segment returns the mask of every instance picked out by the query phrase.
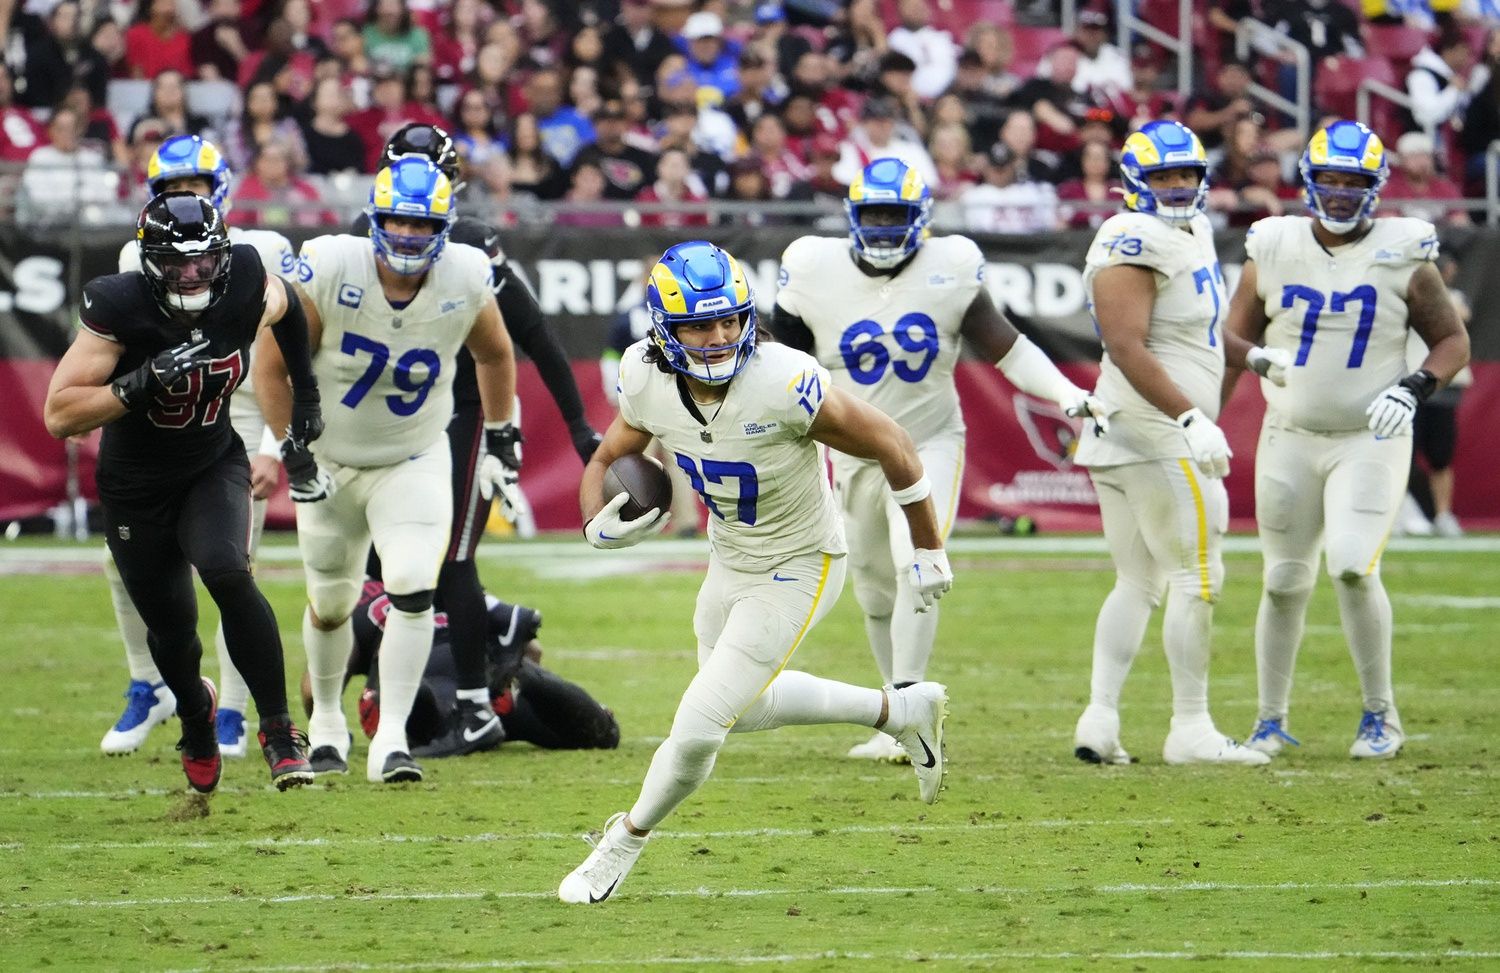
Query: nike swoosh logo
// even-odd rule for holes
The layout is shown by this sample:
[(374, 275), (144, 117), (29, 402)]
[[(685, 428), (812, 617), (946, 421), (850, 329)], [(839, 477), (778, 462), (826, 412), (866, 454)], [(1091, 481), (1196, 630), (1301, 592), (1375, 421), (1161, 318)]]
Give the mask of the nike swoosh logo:
[(773, 581), (782, 582), (793, 582), (799, 580), (793, 577), (783, 577), (778, 574), (780, 573), (773, 573)]
[(621, 539), (621, 538), (606, 534), (601, 531), (599, 535), (600, 539), (608, 540), (612, 540)]
[(91, 298), (85, 293), (83, 300), (84, 306), (86, 308), (91, 308), (92, 304)]
[(466, 742), (474, 742), (488, 733), (490, 729), (497, 720), (492, 720), (487, 723), (477, 732), (471, 732), (470, 728), (465, 728), (462, 733)]
[(1372, 743), (1369, 745), (1372, 752), (1381, 753), (1385, 752), (1391, 748), (1393, 742), (1387, 742), (1382, 744), (1378, 744)]
[(918, 734), (918, 740), (921, 744), (927, 758), (920, 765), (925, 768), (931, 768), (935, 766), (936, 760), (935, 755), (925, 740)]
[(596, 898), (591, 891), (589, 898), (590, 904), (595, 904), (603, 901), (610, 897), (610, 896), (619, 883), (620, 879), (618, 877), (603, 894)]

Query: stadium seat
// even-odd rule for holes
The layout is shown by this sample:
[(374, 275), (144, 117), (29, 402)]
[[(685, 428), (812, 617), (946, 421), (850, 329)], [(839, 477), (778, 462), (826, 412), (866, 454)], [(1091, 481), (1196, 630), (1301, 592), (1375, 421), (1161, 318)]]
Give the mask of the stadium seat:
[(136, 119), (147, 112), (150, 101), (150, 93), (151, 81), (142, 79), (113, 79), (108, 82), (105, 106), (110, 112), (123, 132)]
[(1425, 31), (1402, 24), (1370, 24), (1366, 27), (1369, 53), (1387, 59), (1400, 69), (1404, 69), (1411, 60), (1428, 42), (1428, 35)]
[(1041, 59), (1053, 48), (1067, 41), (1069, 35), (1059, 28), (1016, 26), (1012, 31), (1014, 53), (1010, 70), (1019, 76), (1024, 78), (1033, 76)]
[[(1391, 63), (1382, 57), (1352, 58), (1339, 57), (1326, 59), (1319, 66), (1312, 94), (1318, 112), (1333, 114), (1352, 119), (1357, 118), (1358, 88), (1365, 79), (1373, 79), (1403, 90), (1404, 86)], [(1392, 144), (1403, 130), (1404, 115), (1400, 107), (1388, 100), (1377, 96), (1372, 99), (1370, 125), (1387, 144)]]
[(240, 112), (240, 90), (234, 83), (227, 80), (194, 80), (186, 84), (186, 96), (189, 112), (207, 117), (211, 127), (222, 132), (227, 121)]
[(1010, 0), (935, 0), (933, 7), (935, 25), (947, 28), (961, 46), (970, 26), (977, 23), (989, 23), (1004, 27), (1011, 27), (1015, 20), (1014, 8)]

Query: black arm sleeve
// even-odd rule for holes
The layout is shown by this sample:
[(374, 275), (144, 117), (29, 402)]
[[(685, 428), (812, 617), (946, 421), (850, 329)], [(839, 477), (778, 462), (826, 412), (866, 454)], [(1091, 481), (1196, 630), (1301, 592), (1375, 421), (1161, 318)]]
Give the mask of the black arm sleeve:
[(547, 325), (539, 306), (517, 274), (508, 263), (496, 268), (496, 297), (506, 327), (513, 340), (535, 363), (543, 381), (570, 429), (577, 430), (588, 425), (580, 393), (567, 354)]
[(773, 334), (780, 342), (802, 351), (811, 353), (815, 345), (814, 338), (810, 330), (801, 318), (785, 310), (778, 304), (773, 312), (771, 328)]
[(285, 360), (293, 389), (307, 389), (316, 388), (316, 381), (312, 369), (307, 318), (293, 285), (276, 277), (285, 291), (288, 305), (280, 320), (272, 325), (273, 335)]

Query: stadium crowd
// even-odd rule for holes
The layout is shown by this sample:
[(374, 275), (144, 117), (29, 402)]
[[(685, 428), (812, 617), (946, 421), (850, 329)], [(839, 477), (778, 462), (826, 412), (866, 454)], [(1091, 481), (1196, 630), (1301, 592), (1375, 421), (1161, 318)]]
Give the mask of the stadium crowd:
[[(1245, 225), (1298, 199), (1296, 159), (1303, 142), (1289, 120), (1249, 94), (1252, 81), (1291, 93), (1290, 58), (1274, 45), (1237, 61), (1233, 36), (1242, 18), (1255, 18), (1307, 46), (1313, 58), (1314, 124), (1331, 115), (1354, 117), (1356, 84), (1368, 76), (1406, 88), (1410, 110), (1377, 100), (1373, 127), (1398, 154), (1383, 212), (1465, 223), (1470, 212), (1441, 202), (1482, 195), (1484, 152), (1500, 129), (1500, 3), (1486, 0), (1243, 0), (1194, 3), (1195, 95), (1180, 101), (1168, 52), (1144, 41), (1126, 52), (1115, 45), (1114, 9), (1080, 4), (1071, 33), (1058, 28), (1057, 4), (1017, 0), (583, 0), (0, 0), (0, 33), (6, 34), (0, 92), (0, 207), (31, 223), (74, 218), (102, 222), (134, 218), (143, 164), (165, 136), (197, 133), (223, 146), (235, 174), (244, 225), (331, 223), (319, 203), (361, 202), (383, 141), (405, 122), (437, 123), (455, 132), (468, 178), (461, 202), (511, 221), (549, 218), (543, 203), (563, 200), (560, 222), (599, 227), (635, 218), (652, 225), (701, 226), (710, 217), (681, 203), (837, 200), (865, 162), (885, 154), (920, 170), (939, 200), (939, 220), (974, 231), (1025, 232), (1099, 225), (1115, 206), (1115, 159), (1126, 135), (1150, 118), (1178, 118), (1200, 133), (1212, 156), (1210, 210), (1219, 224)], [(1135, 0), (1135, 14), (1176, 31), (1177, 0)], [(588, 203), (641, 201), (642, 215)], [(780, 219), (774, 206), (751, 219)]]

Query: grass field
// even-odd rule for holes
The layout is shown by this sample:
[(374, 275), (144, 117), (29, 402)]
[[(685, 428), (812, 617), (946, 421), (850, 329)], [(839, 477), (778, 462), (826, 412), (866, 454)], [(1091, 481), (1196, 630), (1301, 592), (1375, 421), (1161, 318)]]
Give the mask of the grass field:
[[(1380, 964), (1500, 969), (1500, 821), (1494, 760), (1500, 733), (1500, 556), (1494, 547), (1453, 551), (1392, 550), (1384, 565), (1396, 615), (1397, 692), (1410, 743), (1397, 760), (1371, 765), (1347, 759), (1361, 705), (1326, 578), (1313, 603), (1290, 724), (1304, 744), (1265, 769), (1167, 768), (1160, 761), (1170, 694), (1156, 626), (1126, 688), (1124, 745), (1143, 759), (1134, 767), (1086, 767), (1071, 757), (1072, 725), (1086, 698), (1093, 615), (1112, 582), (1105, 557), (1088, 544), (1041, 554), (974, 543), (958, 552), (933, 675), (951, 686), (948, 789), (935, 807), (920, 804), (910, 770), (849, 762), (841, 754), (866, 734), (856, 727), (797, 728), (730, 738), (709, 784), (660, 830), (620, 893), (604, 907), (566, 907), (555, 901), (556, 884), (589, 850), (577, 837), (628, 806), (693, 667), (690, 610), (700, 574), (693, 548), (665, 544), (611, 556), (573, 544), (488, 546), (482, 572), (493, 590), (544, 610), (546, 662), (616, 709), (624, 734), (619, 751), (552, 755), (520, 745), (457, 761), (430, 762), (428, 783), (391, 788), (351, 778), (282, 795), (271, 789), (259, 758), (230, 763), (204, 817), (187, 798), (170, 723), (133, 757), (103, 758), (96, 748), (126, 682), (102, 576), (20, 566), (55, 549), (11, 546), (0, 553), (0, 969), (177, 970), (711, 969), (773, 965), (790, 970), (886, 970), (922, 958), (928, 969), (1363, 969)], [(1216, 619), (1211, 705), (1221, 729), (1243, 735), (1254, 717), (1253, 620), (1259, 591), (1257, 555), (1230, 555), (1228, 585)], [(797, 667), (854, 682), (875, 682), (851, 592), (797, 654)], [(279, 539), (262, 577), (286, 635), (289, 671), (300, 672), (300, 574)]]

